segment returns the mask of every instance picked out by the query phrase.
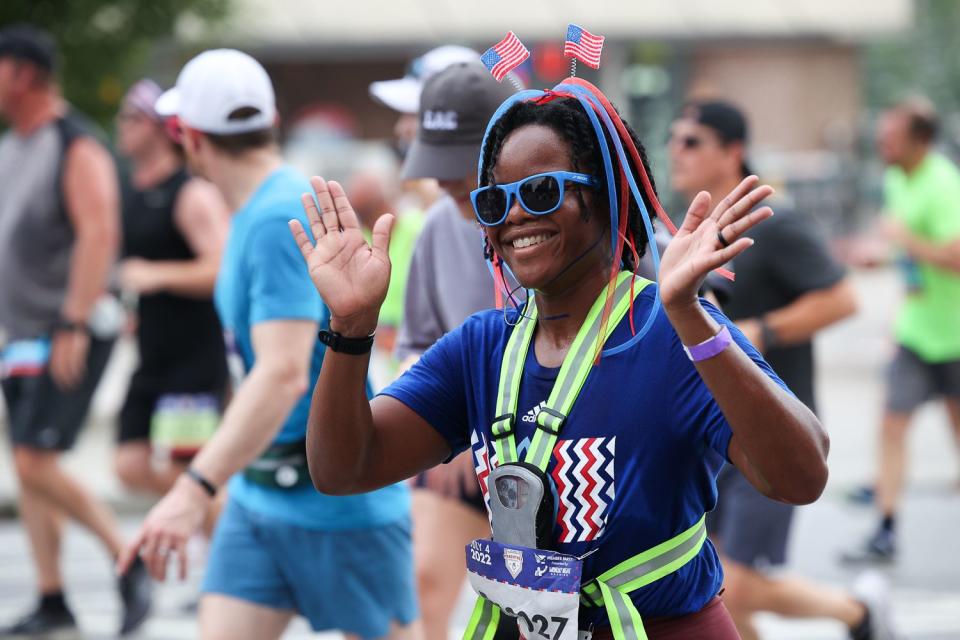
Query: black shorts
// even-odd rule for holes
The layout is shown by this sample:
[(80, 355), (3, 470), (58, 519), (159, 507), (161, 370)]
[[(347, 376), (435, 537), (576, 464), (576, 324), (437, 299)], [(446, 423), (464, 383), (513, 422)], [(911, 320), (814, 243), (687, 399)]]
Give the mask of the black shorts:
[(166, 384), (156, 376), (146, 374), (139, 369), (132, 378), (124, 404), (120, 411), (119, 422), (118, 442), (150, 441), (152, 421), (158, 401), (163, 396), (169, 394), (209, 394), (216, 398), (222, 412), (226, 389), (221, 385), (219, 389), (209, 388), (196, 388), (173, 382)]
[(69, 450), (74, 444), (87, 415), (93, 395), (111, 354), (113, 341), (91, 339), (84, 378), (75, 388), (65, 391), (58, 388), (47, 371), (39, 375), (7, 378), (2, 381), (2, 389), (10, 424), (10, 435), (13, 445), (45, 450), (62, 451)]
[(893, 413), (910, 414), (927, 400), (940, 396), (960, 400), (960, 360), (932, 363), (925, 362), (915, 352), (901, 345), (888, 369), (886, 408)]
[(722, 470), (717, 480), (718, 492), (718, 503), (716, 509), (707, 515), (708, 532), (716, 541), (723, 556), (741, 564), (757, 569), (783, 564), (786, 559), (786, 550), (794, 506), (771, 500), (756, 490), (736, 467), (727, 464)]

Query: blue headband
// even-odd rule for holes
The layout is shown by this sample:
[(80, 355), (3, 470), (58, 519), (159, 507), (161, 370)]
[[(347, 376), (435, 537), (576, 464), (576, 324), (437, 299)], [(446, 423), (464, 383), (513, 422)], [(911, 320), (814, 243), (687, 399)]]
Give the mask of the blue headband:
[[(561, 83), (554, 87), (553, 91), (562, 91), (570, 93), (580, 102), (592, 125), (601, 150), (607, 182), (608, 199), (610, 207), (611, 239), (612, 253), (616, 252), (619, 212), (613, 167), (608, 143), (595, 110), (599, 112), (614, 144), (621, 165), (631, 190), (640, 210), (653, 260), (655, 274), (659, 274), (660, 258), (651, 220), (647, 209), (633, 175), (617, 131), (609, 115), (593, 94), (582, 86)], [(481, 144), (481, 149), (478, 161), (478, 185), (483, 179), (483, 160), (489, 134), (493, 127), (506, 112), (517, 102), (536, 99), (547, 95), (545, 91), (525, 90), (512, 95), (503, 102), (490, 119)], [(661, 303), (658, 291), (654, 300), (654, 304), (644, 324), (638, 332), (623, 344), (602, 351), (602, 357), (614, 355), (629, 348), (640, 340), (650, 329), (657, 316)], [(515, 276), (505, 263), (504, 267), (516, 281)]]

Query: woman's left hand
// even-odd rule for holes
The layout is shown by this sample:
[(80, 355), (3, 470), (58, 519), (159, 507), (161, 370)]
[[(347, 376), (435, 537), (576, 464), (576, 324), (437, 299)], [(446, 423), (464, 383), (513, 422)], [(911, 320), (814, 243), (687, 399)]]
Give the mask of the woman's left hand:
[(765, 207), (754, 210), (757, 204), (774, 192), (771, 186), (765, 185), (754, 188), (760, 180), (755, 176), (748, 176), (710, 212), (711, 198), (708, 192), (700, 192), (694, 199), (681, 226), (662, 257), (659, 276), (659, 287), (661, 300), (667, 313), (698, 305), (698, 292), (708, 273), (733, 259), (753, 244), (753, 239), (740, 237), (749, 229), (773, 215), (772, 209)]

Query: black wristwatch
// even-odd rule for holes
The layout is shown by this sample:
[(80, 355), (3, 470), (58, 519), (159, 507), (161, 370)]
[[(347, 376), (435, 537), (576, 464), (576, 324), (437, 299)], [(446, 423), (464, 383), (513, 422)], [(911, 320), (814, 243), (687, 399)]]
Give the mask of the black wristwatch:
[(370, 352), (374, 342), (374, 334), (361, 338), (346, 337), (337, 332), (326, 330), (320, 330), (318, 336), (319, 341), (333, 351), (350, 355), (362, 355)]
[(216, 486), (212, 483), (200, 473), (191, 467), (188, 467), (183, 473), (198, 485), (212, 498), (216, 496), (217, 490)]
[(777, 347), (780, 342), (779, 338), (767, 322), (765, 317), (761, 317), (759, 321), (761, 333), (761, 339), (764, 351)]
[(89, 328), (86, 323), (69, 320), (61, 317), (54, 325), (53, 330), (54, 333), (65, 332), (74, 332), (89, 333)]

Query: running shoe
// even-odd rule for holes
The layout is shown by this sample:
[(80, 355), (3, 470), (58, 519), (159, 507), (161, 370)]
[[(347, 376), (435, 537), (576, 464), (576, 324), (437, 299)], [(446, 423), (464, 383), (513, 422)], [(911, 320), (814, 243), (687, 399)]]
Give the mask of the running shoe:
[(871, 486), (867, 485), (863, 485), (854, 488), (849, 491), (846, 496), (848, 501), (856, 505), (869, 506), (873, 505), (875, 500), (875, 489)]
[(869, 635), (864, 636), (870, 640), (898, 640), (893, 623), (888, 581), (878, 572), (872, 571), (861, 574), (856, 580), (853, 586), (854, 596), (866, 606), (869, 626)]
[(123, 615), (119, 634), (123, 636), (134, 632), (144, 623), (148, 616), (151, 608), (153, 584), (146, 567), (141, 558), (137, 557), (127, 572), (118, 578), (118, 590), (122, 601)]
[(8, 628), (0, 630), (0, 638), (42, 638), (51, 640), (56, 639), (79, 638), (79, 631), (75, 619), (68, 608), (54, 609), (38, 607)]
[(890, 564), (896, 560), (896, 538), (894, 532), (885, 529), (879, 528), (867, 541), (857, 548), (845, 552), (840, 556), (843, 562), (851, 564)]

